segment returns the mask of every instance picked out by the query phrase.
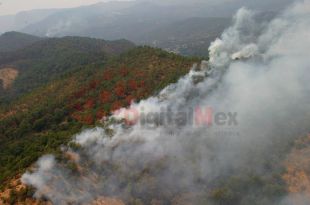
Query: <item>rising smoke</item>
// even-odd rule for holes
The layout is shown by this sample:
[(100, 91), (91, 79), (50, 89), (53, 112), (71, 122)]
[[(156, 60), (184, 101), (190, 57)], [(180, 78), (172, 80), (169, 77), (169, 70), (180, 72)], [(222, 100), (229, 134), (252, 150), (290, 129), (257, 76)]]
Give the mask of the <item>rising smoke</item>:
[[(186, 193), (195, 193), (193, 204), (209, 204), (216, 203), (207, 197), (210, 190), (226, 183), (220, 183), (233, 176), (259, 176), (271, 179), (273, 173), (281, 169), (280, 164), (294, 139), (309, 132), (310, 112), (310, 79), (309, 70), (310, 60), (308, 52), (310, 45), (310, 1), (305, 1), (289, 8), (268, 24), (255, 22), (255, 13), (244, 8), (240, 9), (234, 18), (234, 24), (224, 32), (221, 38), (214, 41), (210, 47), (210, 60), (193, 67), (190, 73), (176, 83), (165, 88), (159, 95), (131, 105), (131, 110), (141, 110), (145, 113), (160, 113), (162, 108), (168, 108), (175, 112), (185, 111), (195, 108), (211, 107), (216, 112), (237, 112), (238, 125), (233, 127), (205, 126), (196, 126), (189, 123), (185, 126), (157, 124), (151, 128), (139, 125), (125, 126), (121, 123), (110, 123), (123, 119), (129, 109), (122, 109), (105, 122), (105, 126), (85, 131), (75, 136), (71, 147), (62, 148), (66, 157), (56, 160), (54, 156), (43, 156), (37, 163), (36, 169), (23, 175), (22, 181), (36, 189), (35, 196), (47, 198), (55, 204), (79, 204), (88, 203), (102, 196), (111, 196), (118, 197), (128, 203), (134, 198), (138, 198), (147, 203), (154, 199), (166, 202), (178, 195)], [(231, 197), (229, 202), (223, 201), (219, 204), (279, 204), (283, 199), (281, 194), (276, 199), (264, 190), (250, 186), (243, 192), (243, 196), (238, 198)], [(234, 129), (239, 134), (227, 135), (218, 134), (226, 129)]]

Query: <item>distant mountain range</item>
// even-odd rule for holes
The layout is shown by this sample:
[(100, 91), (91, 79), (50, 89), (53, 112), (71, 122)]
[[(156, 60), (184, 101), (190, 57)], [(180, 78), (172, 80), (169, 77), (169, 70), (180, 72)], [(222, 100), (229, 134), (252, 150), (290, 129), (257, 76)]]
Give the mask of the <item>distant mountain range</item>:
[(2, 33), (10, 31), (18, 31), (32, 24), (38, 23), (52, 14), (57, 12), (60, 10), (56, 9), (44, 9), (40, 10), (33, 10), (20, 12), (15, 15), (10, 15), (0, 16), (0, 33)]
[(151, 31), (146, 34), (139, 37), (140, 38), (135, 41), (140, 43), (162, 48), (166, 50), (185, 55), (208, 56), (208, 48), (211, 42), (223, 32), (225, 28), (229, 26), (231, 22), (231, 18), (212, 18), (194, 17), (190, 18), (157, 28)]
[(166, 1), (162, 0), (138, 0), (136, 1), (117, 1), (97, 4), (69, 9), (43, 10), (37, 10), (19, 13), (15, 16), (6, 16), (0, 17), (0, 33), (11, 30), (15, 30), (38, 36), (47, 37), (81, 36), (112, 40), (120, 39), (124, 38), (139, 44), (156, 46), (185, 55), (199, 55), (203, 56), (207, 53), (201, 47), (208, 47), (209, 42), (221, 33), (228, 24), (229, 20), (235, 11), (242, 6), (246, 6), (261, 11), (277, 11), (285, 6), (293, 0), (276, 0), (271, 2), (266, 0), (259, 1), (249, 0), (220, 1), (186, 0), (177, 1), (173, 0)]

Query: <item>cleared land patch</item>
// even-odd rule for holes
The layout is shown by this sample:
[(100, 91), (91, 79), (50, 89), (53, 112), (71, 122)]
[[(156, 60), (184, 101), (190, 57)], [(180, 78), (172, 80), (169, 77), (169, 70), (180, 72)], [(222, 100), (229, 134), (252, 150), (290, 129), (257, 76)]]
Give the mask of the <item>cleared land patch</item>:
[(4, 90), (6, 90), (10, 88), (14, 81), (17, 77), (18, 75), (18, 71), (16, 69), (10, 68), (4, 68), (0, 69), (0, 79), (2, 82), (2, 86)]

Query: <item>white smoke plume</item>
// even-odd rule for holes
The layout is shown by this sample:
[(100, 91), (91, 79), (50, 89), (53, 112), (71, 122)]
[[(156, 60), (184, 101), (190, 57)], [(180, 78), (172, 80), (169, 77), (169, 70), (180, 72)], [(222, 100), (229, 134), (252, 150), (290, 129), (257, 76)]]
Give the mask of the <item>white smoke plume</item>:
[[(289, 8), (268, 24), (255, 21), (253, 12), (243, 8), (235, 15), (234, 25), (226, 30), (220, 38), (214, 41), (210, 47), (210, 60), (194, 67), (191, 72), (176, 83), (165, 88), (159, 95), (131, 105), (130, 109), (122, 109), (114, 114), (113, 118), (119, 120), (125, 117), (127, 113), (136, 110), (145, 113), (161, 113), (163, 108), (169, 108), (169, 113), (184, 115), (194, 108), (211, 107), (214, 112), (234, 114), (238, 122), (222, 126), (214, 122), (212, 126), (199, 126), (191, 121), (181, 122), (176, 119), (171, 119), (179, 123), (163, 123), (154, 117), (152, 126), (141, 126), (141, 122), (131, 126), (125, 126), (120, 123), (111, 123), (112, 119), (107, 121), (104, 127), (87, 130), (75, 136), (73, 142), (79, 145), (63, 150), (68, 159), (56, 160), (50, 156), (43, 157), (38, 161), (36, 169), (23, 175), (22, 181), (36, 189), (35, 196), (47, 198), (55, 204), (79, 204), (88, 203), (102, 196), (116, 196), (128, 203), (133, 197), (142, 199), (147, 204), (153, 199), (161, 200), (165, 203), (178, 195), (185, 193), (196, 193), (194, 204), (217, 204), (210, 195), (210, 190), (226, 184), (233, 176), (258, 176), (267, 181), (272, 179), (274, 173), (280, 172), (280, 165), (294, 139), (309, 132), (310, 118), (310, 60), (308, 52), (310, 45), (310, 1), (305, 1)], [(219, 204), (279, 204), (283, 199), (283, 195), (270, 196), (269, 185), (264, 186), (265, 181), (242, 189), (242, 196), (227, 195), (229, 201), (220, 201)], [(232, 135), (223, 135), (227, 130), (234, 131)]]

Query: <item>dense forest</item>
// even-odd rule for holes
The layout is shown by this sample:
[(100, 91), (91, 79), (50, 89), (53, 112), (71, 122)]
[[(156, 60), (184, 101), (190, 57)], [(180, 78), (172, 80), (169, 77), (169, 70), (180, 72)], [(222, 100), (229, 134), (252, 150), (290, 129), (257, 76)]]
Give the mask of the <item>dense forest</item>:
[[(108, 58), (119, 55), (120, 53), (125, 52), (134, 47), (134, 44), (125, 40), (111, 41), (107, 41), (95, 39), (78, 37), (66, 37), (60, 38), (43, 39), (21, 49), (10, 52), (4, 52), (0, 53), (0, 69), (11, 68), (18, 70), (18, 75), (9, 89), (0, 91), (0, 102), (9, 101), (43, 85), (50, 80), (54, 80), (68, 72), (76, 70), (86, 65), (98, 63), (106, 61)], [(18, 35), (17, 39), (21, 39)]]
[(154, 94), (164, 87), (171, 83), (176, 82), (178, 78), (188, 72), (194, 62), (198, 62), (198, 59), (181, 57), (161, 50), (147, 47), (139, 47), (117, 57), (114, 57), (106, 61), (99, 61), (82, 66), (65, 74), (61, 77), (39, 88), (17, 100), (11, 105), (2, 107), (0, 113), (0, 181), (3, 189), (5, 187), (9, 179), (21, 173), (40, 157), (43, 153), (59, 153), (60, 145), (65, 144), (70, 140), (72, 136), (84, 128), (96, 125), (104, 116), (108, 116), (111, 112), (121, 107), (126, 107), (133, 101), (138, 101)]
[(15, 51), (21, 49), (34, 43), (40, 40), (42, 40), (42, 38), (35, 36), (23, 33), (12, 31), (14, 32), (9, 32), (5, 33), (0, 36), (0, 53), (5, 52)]

